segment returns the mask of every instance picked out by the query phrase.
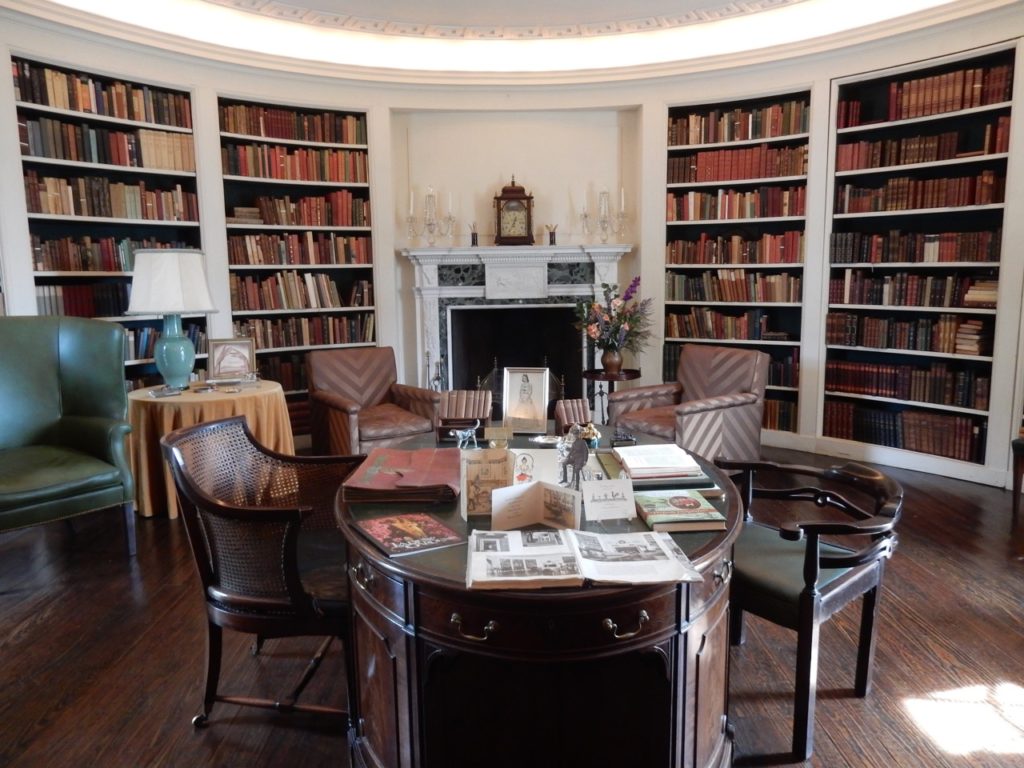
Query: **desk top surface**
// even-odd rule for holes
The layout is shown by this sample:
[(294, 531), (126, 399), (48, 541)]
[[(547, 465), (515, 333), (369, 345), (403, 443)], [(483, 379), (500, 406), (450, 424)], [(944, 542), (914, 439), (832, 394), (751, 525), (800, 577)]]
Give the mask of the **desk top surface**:
[[(336, 515), (340, 528), (354, 548), (378, 567), (398, 578), (470, 592), (465, 587), (467, 548), (466, 543), (395, 557), (388, 557), (361, 532), (355, 524), (357, 520), (405, 512), (424, 512), (436, 518), (453, 530), (466, 534), (473, 529), (489, 529), (489, 520), (474, 518), (469, 522), (461, 517), (459, 502), (430, 504), (408, 502), (402, 503), (371, 503), (343, 504), (340, 489), (336, 502)], [(702, 571), (720, 559), (721, 553), (729, 547), (739, 532), (742, 515), (739, 493), (727, 475), (708, 461), (697, 457), (707, 473), (726, 493), (711, 502), (727, 517), (727, 528), (723, 531), (672, 533), (673, 538), (686, 553), (697, 569)], [(584, 516), (583, 530), (609, 533), (650, 530), (640, 519), (587, 522)], [(598, 587), (588, 586), (580, 589), (502, 590), (486, 590), (489, 595), (513, 593), (517, 596), (630, 588), (626, 587)], [(512, 448), (537, 448), (528, 442), (528, 436), (518, 435), (509, 443)]]

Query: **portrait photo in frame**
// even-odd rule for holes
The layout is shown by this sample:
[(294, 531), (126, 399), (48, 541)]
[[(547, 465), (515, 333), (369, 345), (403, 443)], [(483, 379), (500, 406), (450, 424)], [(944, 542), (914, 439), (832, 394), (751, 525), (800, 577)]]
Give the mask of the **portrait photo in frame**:
[(210, 339), (208, 343), (208, 381), (241, 379), (255, 372), (254, 340), (246, 337), (228, 339)]
[(548, 368), (509, 368), (504, 368), (502, 405), (504, 426), (516, 433), (545, 434), (547, 430), (547, 416), (549, 373)]

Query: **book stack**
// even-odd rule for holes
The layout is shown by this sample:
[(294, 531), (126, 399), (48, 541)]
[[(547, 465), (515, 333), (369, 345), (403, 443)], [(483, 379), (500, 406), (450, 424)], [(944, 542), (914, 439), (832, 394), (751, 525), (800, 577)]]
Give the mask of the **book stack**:
[(991, 354), (992, 344), (992, 336), (990, 331), (986, 329), (981, 319), (964, 320), (957, 328), (955, 339), (955, 353), (969, 355), (986, 355)]
[(705, 472), (692, 456), (674, 443), (650, 445), (619, 446), (612, 449), (612, 453), (632, 480), (705, 477)]

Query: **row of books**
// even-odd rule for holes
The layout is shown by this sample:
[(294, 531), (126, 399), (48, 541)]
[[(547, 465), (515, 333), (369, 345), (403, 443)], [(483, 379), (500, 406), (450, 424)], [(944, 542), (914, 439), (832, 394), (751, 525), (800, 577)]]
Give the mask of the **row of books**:
[(793, 216), (804, 216), (806, 203), (806, 188), (802, 186), (785, 187), (771, 186), (763, 186), (750, 190), (720, 189), (714, 192), (704, 192), (695, 190), (679, 193), (669, 192), (666, 197), (666, 220), (670, 222), (745, 219)]
[(791, 230), (777, 234), (765, 232), (756, 239), (746, 239), (741, 235), (713, 235), (703, 232), (694, 240), (670, 240), (666, 246), (666, 264), (751, 264), (804, 263), (804, 233), (800, 230)]
[(112, 237), (94, 238), (90, 236), (68, 237), (47, 240), (36, 234), (31, 235), (34, 271), (118, 271), (129, 272), (133, 270), (135, 249), (186, 248), (193, 246), (183, 241), (170, 241), (151, 238), (139, 240), (128, 238), (116, 239)]
[(228, 144), (221, 148), (222, 169), (225, 174), (249, 177), (304, 181), (326, 181), (344, 183), (365, 183), (368, 179), (368, 165), (366, 152), (360, 151), (320, 148), (290, 148), (278, 145), (250, 144), (242, 145)]
[(883, 306), (960, 307), (995, 306), (997, 281), (976, 275), (964, 274), (925, 274), (914, 272), (899, 272), (881, 275), (864, 269), (844, 268), (829, 280), (829, 303)]
[(252, 318), (233, 322), (233, 332), (236, 337), (252, 337), (257, 350), (287, 347), (333, 345), (355, 343), (371, 343), (375, 341), (375, 331), (374, 314), (372, 313), (334, 316), (311, 316), (291, 317), (273, 320)]
[(367, 144), (366, 120), (363, 115), (345, 114), (330, 112), (307, 113), (289, 109), (251, 104), (221, 104), (219, 108), (220, 130), (224, 132), (290, 140), (330, 143)]
[(992, 331), (989, 325), (978, 319), (966, 320), (957, 315), (943, 314), (936, 319), (925, 317), (907, 320), (890, 317), (876, 317), (844, 312), (830, 312), (826, 318), (826, 343), (831, 345), (868, 347), (882, 349), (898, 349), (935, 352), (945, 354), (961, 354), (978, 356), (991, 354), (992, 342)]
[(960, 131), (948, 131), (936, 135), (904, 137), (872, 141), (859, 141), (838, 144), (836, 158), (836, 171), (845, 171), (920, 163), (926, 163), (965, 157), (1008, 152), (1010, 116), (999, 116), (994, 123), (985, 126), (980, 148), (961, 149), (967, 140)]
[(666, 314), (665, 338), (689, 338), (747, 340), (789, 340), (789, 332), (769, 329), (771, 314), (761, 309), (753, 309), (736, 316), (727, 314), (704, 307), (692, 307), (688, 314), (670, 313)]
[(830, 235), (829, 248), (830, 261), (834, 264), (851, 263), (885, 263), (996, 262), (1000, 260), (1002, 229), (998, 227), (992, 230), (935, 233), (907, 232), (897, 229), (882, 233), (834, 232)]
[(844, 184), (837, 187), (835, 213), (858, 213), (983, 205), (1003, 203), (1006, 178), (991, 170), (985, 170), (974, 176), (921, 179), (906, 177), (889, 178), (881, 187), (863, 187), (851, 184)]
[(983, 463), (986, 423), (971, 417), (914, 410), (888, 411), (833, 399), (825, 399), (823, 432), (825, 436), (897, 448), (971, 462)]
[(338, 189), (321, 196), (304, 196), (293, 200), (291, 196), (278, 197), (264, 196), (255, 197), (255, 206), (236, 207), (234, 216), (228, 217), (227, 224), (324, 226), (370, 226), (370, 200), (357, 197), (348, 189)]
[(126, 282), (113, 282), (84, 285), (36, 285), (35, 289), (38, 314), (54, 316), (93, 317), (117, 317), (123, 315), (128, 307), (130, 288)]
[(193, 134), (144, 129), (128, 132), (99, 127), (91, 127), (88, 123), (76, 124), (48, 118), (19, 120), (19, 138), (22, 155), (72, 161), (190, 172), (195, 172)]
[(199, 211), (197, 193), (184, 190), (179, 183), (169, 189), (148, 188), (146, 182), (128, 183), (114, 182), (104, 177), (73, 177), (69, 178), (41, 177), (33, 170), (27, 170), (24, 177), (25, 193), (29, 212), (53, 215), (105, 217), (145, 220), (178, 221), (198, 221)]
[(801, 302), (801, 277), (784, 272), (780, 273), (749, 272), (742, 269), (719, 269), (705, 271), (698, 275), (692, 276), (681, 274), (666, 273), (666, 300), (703, 301), (756, 302)]
[(262, 355), (258, 358), (257, 367), (261, 378), (279, 382), (286, 393), (307, 390), (306, 370), (303, 355), (295, 353), (290, 354), (268, 355)]
[(322, 308), (329, 309), (358, 306), (373, 306), (372, 284), (367, 280), (355, 280), (350, 284), (346, 302), (342, 297), (337, 282), (325, 273), (283, 271), (263, 277), (233, 273), (229, 277), (231, 304), (233, 311), (260, 310), (316, 309)]
[(175, 92), (114, 80), (106, 80), (79, 73), (67, 72), (21, 59), (12, 59), (12, 73), (16, 100), (58, 108), (119, 118), (186, 128), (192, 128), (190, 100), (187, 93)]
[(989, 404), (990, 376), (980, 374), (973, 368), (955, 368), (944, 362), (934, 362), (927, 366), (903, 364), (889, 364), (830, 360), (826, 362), (825, 385), (827, 391), (893, 398), (903, 400), (941, 404), (987, 411)]
[(685, 183), (807, 175), (807, 145), (794, 147), (776, 147), (761, 145), (739, 149), (727, 149), (702, 151), (691, 154), (673, 155), (668, 158), (668, 183)]
[[(1012, 95), (1012, 64), (1000, 64), (986, 67), (967, 67), (940, 74), (889, 82), (883, 120), (893, 121), (939, 114), (1009, 101)], [(839, 99), (837, 115), (837, 127), (842, 128), (862, 125), (862, 100), (856, 99)]]
[[(156, 341), (161, 337), (161, 328), (150, 326), (127, 327), (125, 341), (125, 361), (143, 361), (153, 359)], [(182, 333), (191, 340), (197, 354), (208, 354), (208, 337), (204, 327), (195, 323), (182, 323)]]
[(762, 419), (762, 427), (766, 429), (780, 431), (797, 432), (797, 403), (787, 400), (765, 398)]
[(333, 232), (308, 232), (302, 233), (231, 235), (228, 239), (228, 249), (229, 263), (233, 265), (263, 265), (372, 264), (372, 244), (369, 236), (343, 236)]
[(693, 112), (679, 116), (670, 115), (668, 119), (668, 146), (702, 144), (778, 137), (809, 132), (809, 101), (804, 98), (790, 100), (762, 107), (724, 109), (713, 109), (703, 112)]

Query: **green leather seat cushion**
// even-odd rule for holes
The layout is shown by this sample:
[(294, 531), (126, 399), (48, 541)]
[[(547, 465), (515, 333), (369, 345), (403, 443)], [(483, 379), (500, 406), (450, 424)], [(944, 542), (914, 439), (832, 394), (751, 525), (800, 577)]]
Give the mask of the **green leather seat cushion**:
[(122, 485), (122, 478), (117, 468), (88, 454), (70, 448), (46, 445), (33, 445), (22, 447), (0, 450), (0, 511), (62, 499)]
[[(806, 541), (792, 541), (781, 538), (777, 529), (747, 522), (737, 540), (734, 549), (734, 572), (732, 587), (735, 595), (740, 598), (743, 609), (783, 626), (797, 628), (799, 597), (805, 586), (803, 571)], [(822, 569), (818, 581), (819, 589), (848, 572), (848, 568)], [(832, 545), (820, 543), (820, 553), (844, 554), (848, 551)]]

